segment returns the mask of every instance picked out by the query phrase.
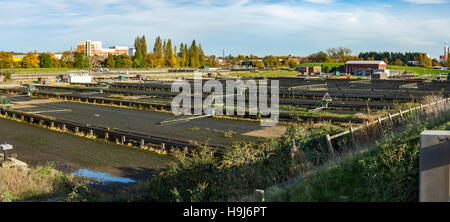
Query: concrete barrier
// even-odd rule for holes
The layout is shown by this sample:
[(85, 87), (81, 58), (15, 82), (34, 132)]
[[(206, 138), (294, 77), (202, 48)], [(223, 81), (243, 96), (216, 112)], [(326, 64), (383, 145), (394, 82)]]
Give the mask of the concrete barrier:
[(449, 165), (450, 161), (450, 131), (432, 130), (425, 130), (420, 135), (419, 172), (420, 170), (419, 199), (420, 202), (446, 202), (450, 201)]

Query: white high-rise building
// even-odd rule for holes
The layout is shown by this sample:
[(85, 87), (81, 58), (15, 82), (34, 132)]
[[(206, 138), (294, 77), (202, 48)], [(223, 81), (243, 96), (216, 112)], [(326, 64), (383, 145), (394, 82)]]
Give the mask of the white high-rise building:
[(444, 50), (444, 55), (440, 56), (440, 58), (441, 62), (445, 62), (444, 63), (449, 59), (450, 50), (447, 43), (445, 43)]

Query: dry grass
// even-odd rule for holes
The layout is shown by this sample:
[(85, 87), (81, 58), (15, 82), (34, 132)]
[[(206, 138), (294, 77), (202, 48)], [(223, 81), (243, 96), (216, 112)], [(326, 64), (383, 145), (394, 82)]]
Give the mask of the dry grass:
[(37, 201), (48, 200), (51, 198), (63, 198), (66, 193), (70, 192), (70, 188), (74, 183), (76, 179), (72, 176), (67, 176), (49, 166), (39, 166), (35, 168), (12, 167), (10, 168), (0, 168), (0, 201), (21, 201), (32, 200)]

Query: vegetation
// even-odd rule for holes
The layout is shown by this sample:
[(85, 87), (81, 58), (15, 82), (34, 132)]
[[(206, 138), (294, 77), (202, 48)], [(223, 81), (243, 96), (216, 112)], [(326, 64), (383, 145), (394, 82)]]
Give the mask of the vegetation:
[[(326, 123), (314, 128), (310, 123), (291, 123), (286, 135), (279, 141), (274, 140), (261, 144), (254, 144), (244, 143), (235, 145), (233, 149), (227, 151), (219, 158), (213, 151), (205, 147), (199, 151), (188, 152), (187, 150), (174, 152), (180, 163), (153, 178), (146, 186), (145, 195), (139, 200), (164, 201), (220, 201), (237, 200), (250, 192), (254, 189), (278, 183), (285, 180), (296, 173), (309, 166), (319, 164), (326, 159), (328, 155), (325, 139), (317, 136), (340, 131), (341, 129)], [(301, 148), (292, 160), (292, 141), (295, 140), (296, 146)]]
[(426, 129), (450, 129), (450, 115), (448, 112), (444, 115), (423, 121), (419, 124), (415, 123), (411, 123), (405, 127), (404, 131), (397, 134), (392, 134), (387, 138), (367, 150), (369, 151), (361, 153), (339, 163), (322, 169), (315, 173), (302, 178), (287, 186), (283, 187), (273, 187), (266, 190), (266, 201), (387, 201), (392, 202), (401, 201), (403, 202), (418, 201), (418, 187), (419, 171), (418, 167), (419, 143), (419, 134)]
[(59, 200), (63, 200), (72, 193), (72, 195), (77, 192), (72, 192), (74, 187), (79, 186), (85, 183), (81, 179), (66, 175), (61, 172), (56, 170), (51, 166), (38, 166), (34, 168), (18, 167), (0, 168), (0, 202), (23, 201), (28, 200), (39, 201), (43, 201), (51, 199)]
[(429, 68), (418, 67), (410, 66), (401, 66), (389, 65), (388, 64), (387, 69), (396, 70), (402, 70), (410, 72), (413, 72), (420, 75), (427, 74), (437, 74), (446, 73), (450, 73), (450, 70), (440, 70)]

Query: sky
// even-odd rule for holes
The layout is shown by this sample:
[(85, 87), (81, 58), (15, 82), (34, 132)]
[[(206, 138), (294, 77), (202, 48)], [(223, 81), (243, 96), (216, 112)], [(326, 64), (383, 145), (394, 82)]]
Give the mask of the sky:
[(56, 52), (76, 48), (77, 41), (94, 40), (103, 42), (103, 47), (116, 46), (133, 46), (135, 37), (145, 35), (149, 49), (153, 48), (154, 40), (158, 36), (164, 39), (170, 38), (178, 47), (181, 41), (190, 45), (193, 39), (201, 43), (206, 55), (238, 54), (263, 56), (268, 55), (285, 55), (304, 56), (333, 47), (346, 47), (351, 49), (354, 56), (363, 51), (426, 52), (434, 59), (443, 54), (444, 41), (450, 41), (450, 0), (348, 0), (222, 0), (166, 0), (72, 0), (68, 1), (60, 0), (0, 0), (0, 51), (29, 52), (29, 51)]

